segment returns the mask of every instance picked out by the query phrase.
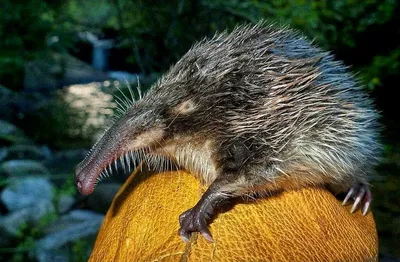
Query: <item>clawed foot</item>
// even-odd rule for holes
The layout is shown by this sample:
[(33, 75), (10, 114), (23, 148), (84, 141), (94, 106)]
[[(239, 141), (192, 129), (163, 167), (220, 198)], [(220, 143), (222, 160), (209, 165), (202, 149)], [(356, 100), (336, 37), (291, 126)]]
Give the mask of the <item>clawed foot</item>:
[(179, 218), (181, 227), (179, 230), (179, 234), (184, 242), (188, 242), (190, 237), (193, 232), (200, 232), (206, 240), (212, 242), (214, 241), (208, 228), (207, 220), (209, 219), (207, 213), (203, 211), (199, 207), (195, 206), (181, 214)]
[(356, 209), (361, 202), (361, 206), (362, 214), (365, 215), (367, 214), (369, 207), (371, 203), (372, 197), (369, 187), (365, 184), (357, 184), (350, 189), (345, 198), (342, 204), (342, 205), (346, 205), (349, 199), (353, 197), (354, 201), (351, 211), (352, 214)]

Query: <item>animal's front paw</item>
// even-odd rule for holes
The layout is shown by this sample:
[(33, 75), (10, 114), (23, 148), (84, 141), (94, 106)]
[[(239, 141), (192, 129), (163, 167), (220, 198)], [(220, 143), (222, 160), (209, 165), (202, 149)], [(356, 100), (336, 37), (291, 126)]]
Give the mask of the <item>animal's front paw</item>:
[(208, 222), (207, 224), (208, 217), (206, 213), (196, 206), (181, 214), (179, 218), (180, 222), (180, 226), (179, 233), (180, 236), (184, 242), (188, 242), (190, 237), (193, 232), (200, 232), (206, 240), (212, 242), (214, 241), (208, 228)]

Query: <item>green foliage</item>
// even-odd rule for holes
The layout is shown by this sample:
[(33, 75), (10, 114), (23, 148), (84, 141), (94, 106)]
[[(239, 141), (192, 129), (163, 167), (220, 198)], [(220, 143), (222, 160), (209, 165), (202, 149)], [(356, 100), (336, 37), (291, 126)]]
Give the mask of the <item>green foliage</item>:
[(18, 236), (16, 240), (18, 244), (12, 248), (1, 248), (0, 253), (12, 253), (8, 261), (16, 262), (31, 261), (29, 254), (30, 251), (31, 253), (34, 249), (38, 239), (43, 236), (43, 231), (47, 225), (54, 221), (58, 216), (54, 213), (49, 213), (40, 220), (37, 226), (33, 227), (28, 223), (22, 225), (19, 230)]
[(46, 34), (51, 28), (51, 22), (45, 16), (51, 11), (45, 2), (38, 0), (30, 1), (20, 4), (15, 4), (16, 1), (6, 0), (1, 3), (2, 10), (6, 10), (0, 17), (0, 39), (3, 39), (0, 43), (0, 82), (6, 86), (15, 87), (21, 87), (23, 78), (23, 69), (26, 61), (35, 57), (39, 51), (43, 50), (45, 45), (44, 41)]
[(400, 70), (400, 48), (392, 50), (388, 55), (380, 55), (374, 56), (371, 63), (365, 67), (362, 73), (361, 77), (366, 83), (368, 89), (373, 90), (378, 87), (382, 87), (383, 82), (382, 79), (386, 79), (399, 74)]
[(17, 90), (22, 87), (24, 77), (23, 73), (25, 63), (41, 55), (46, 49), (46, 39), (51, 36), (50, 32), (57, 32), (58, 27), (55, 18), (58, 7), (62, 1), (53, 1), (51, 5), (47, 1), (39, 0), (24, 1), (20, 2), (9, 0), (3, 0), (0, 4), (1, 13), (0, 20), (0, 48), (0, 83)]
[(93, 244), (94, 240), (83, 239), (76, 241), (72, 246), (72, 250), (71, 254), (73, 254), (73, 261), (80, 262), (86, 262), (88, 259), (89, 254), (90, 256), (90, 252), (93, 247), (92, 242)]
[[(299, 29), (305, 34), (327, 49), (332, 50), (342, 59), (362, 69), (368, 66), (369, 75), (367, 80), (371, 88), (377, 85), (370, 81), (375, 78), (380, 79), (382, 71), (376, 70), (374, 66), (379, 66), (374, 59), (375, 53), (366, 53), (364, 49), (359, 50), (359, 46), (363, 46), (370, 30), (375, 31), (386, 28), (386, 24), (395, 19), (398, 3), (393, 0), (370, 0), (362, 2), (351, 0), (332, 1), (328, 0), (314, 0), (310, 1), (298, 0), (275, 1), (205, 0), (201, 1), (175, 0), (166, 2), (141, 0), (137, 1), (121, 0), (109, 1), (114, 7), (114, 12), (110, 12), (111, 17), (104, 23), (104, 27), (116, 30), (120, 37), (119, 48), (128, 48), (130, 52), (125, 61), (134, 68), (143, 72), (164, 71), (182, 55), (193, 43), (206, 35), (210, 36), (216, 31), (221, 31), (234, 27), (237, 23), (250, 22), (254, 23), (262, 19), (284, 25), (288, 24), (292, 27)], [(384, 60), (388, 54), (380, 54)], [(357, 54), (355, 58), (347, 54)], [(382, 50), (376, 50), (378, 54)]]
[(14, 249), (14, 253), (10, 260), (12, 262), (23, 262), (31, 260), (29, 258), (28, 250), (29, 251), (33, 250), (33, 249), (35, 245), (35, 241), (36, 241), (34, 237), (28, 235), (22, 239), (18, 242), (18, 246)]
[(64, 175), (63, 178), (65, 178), (65, 183), (63, 183), (63, 185), (58, 188), (55, 195), (56, 195), (56, 199), (63, 195), (73, 196), (76, 195), (77, 192), (75, 182), (75, 177), (68, 174), (68, 176)]
[(99, 33), (113, 31), (118, 35), (118, 48), (128, 50), (124, 61), (132, 70), (145, 72), (164, 71), (174, 62), (196, 41), (207, 35), (233, 27), (238, 23), (253, 22), (263, 19), (297, 28), (326, 48), (335, 50), (339, 57), (360, 68), (367, 67), (368, 73), (367, 81), (370, 88), (377, 86), (381, 78), (381, 64), (397, 57), (390, 52), (379, 54), (380, 58), (374, 59), (376, 53), (366, 54), (361, 62), (348, 56), (352, 51), (356, 51), (365, 39), (364, 34), (371, 30), (378, 30), (394, 20), (399, 4), (394, 0), (370, 0), (361, 2), (352, 0), (331, 1), (327, 0), (287, 0), (269, 1), (249, 0), (245, 1), (235, 0), (204, 0), (200, 1), (180, 0), (165, 1), (125, 0), (52, 1), (36, 0), (19, 3), (9, 0), (5, 0), (0, 4), (4, 10), (12, 10), (12, 12), (4, 12), (0, 19), (0, 57), (0, 82), (14, 89), (20, 88), (23, 83), (23, 70), (26, 62), (44, 55), (50, 49), (46, 42), (54, 36), (58, 38), (58, 42), (51, 44), (51, 50), (63, 51), (70, 47), (76, 33), (88, 30)]
[[(93, 132), (88, 131), (85, 137), (80, 134), (78, 128), (84, 125), (87, 116), (82, 114), (86, 112), (78, 112), (77, 110), (73, 110), (69, 104), (60, 99), (53, 99), (45, 104), (31, 115), (27, 114), (27, 121), (32, 123), (31, 128), (28, 132), (32, 132), (34, 139), (39, 142), (46, 141), (54, 141), (53, 145), (58, 146), (79, 144), (84, 140), (85, 144), (88, 145), (92, 142), (90, 138)], [(51, 127), (44, 132), (40, 132), (44, 127)], [(76, 134), (69, 130), (77, 130)]]

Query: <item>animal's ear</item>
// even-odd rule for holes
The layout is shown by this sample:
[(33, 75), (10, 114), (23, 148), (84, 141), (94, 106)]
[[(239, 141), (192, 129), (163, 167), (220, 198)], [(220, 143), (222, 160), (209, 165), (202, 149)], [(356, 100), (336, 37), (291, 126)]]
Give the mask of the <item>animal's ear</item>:
[(189, 99), (179, 103), (171, 109), (171, 113), (179, 115), (184, 115), (194, 111), (196, 109), (196, 105), (194, 101), (191, 99)]

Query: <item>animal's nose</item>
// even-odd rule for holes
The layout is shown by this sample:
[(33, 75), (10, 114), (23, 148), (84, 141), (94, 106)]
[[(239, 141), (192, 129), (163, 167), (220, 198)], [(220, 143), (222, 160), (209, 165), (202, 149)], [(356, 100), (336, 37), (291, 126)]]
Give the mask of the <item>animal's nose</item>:
[(82, 193), (83, 186), (82, 183), (78, 177), (76, 177), (75, 181), (77, 188), (80, 193)]

